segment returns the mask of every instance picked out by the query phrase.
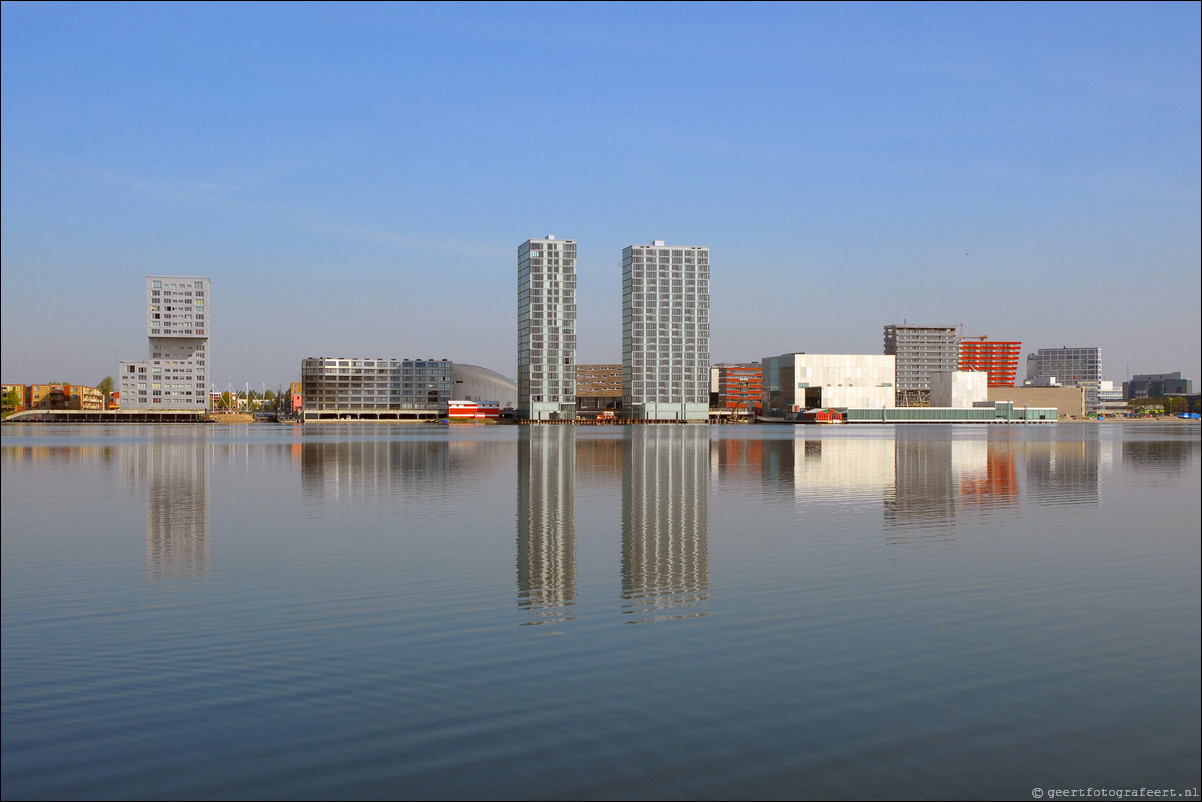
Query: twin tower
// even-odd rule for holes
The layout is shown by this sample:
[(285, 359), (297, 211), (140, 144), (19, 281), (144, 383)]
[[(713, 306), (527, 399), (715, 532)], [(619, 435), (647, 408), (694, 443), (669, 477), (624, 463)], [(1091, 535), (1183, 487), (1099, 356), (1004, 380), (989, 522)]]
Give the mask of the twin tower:
[[(622, 315), (623, 415), (624, 419), (675, 422), (708, 420), (710, 351), (709, 346), (709, 247), (669, 246), (658, 240), (646, 245), (627, 246), (622, 253)], [(529, 421), (573, 420), (576, 415), (577, 288), (577, 243), (550, 235), (524, 242), (518, 249), (518, 416)]]

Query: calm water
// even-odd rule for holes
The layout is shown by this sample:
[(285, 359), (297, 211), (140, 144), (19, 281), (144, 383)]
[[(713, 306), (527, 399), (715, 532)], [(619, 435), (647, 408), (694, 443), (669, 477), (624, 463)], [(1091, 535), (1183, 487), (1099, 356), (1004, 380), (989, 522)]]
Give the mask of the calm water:
[(2, 427), (3, 798), (927, 798), (1031, 798), (1031, 788), (1197, 789), (1200, 771), (1200, 439), (1197, 425), (1091, 424), (1026, 427), (797, 428), (783, 427), (288, 427), (265, 425), (120, 428), (12, 425)]

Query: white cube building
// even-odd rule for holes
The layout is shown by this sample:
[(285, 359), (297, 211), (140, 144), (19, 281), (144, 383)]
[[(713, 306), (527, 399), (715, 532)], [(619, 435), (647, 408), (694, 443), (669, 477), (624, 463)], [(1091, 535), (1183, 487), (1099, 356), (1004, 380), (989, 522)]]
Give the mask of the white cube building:
[(931, 406), (946, 408), (967, 408), (988, 402), (988, 373), (984, 371), (953, 371), (931, 374)]
[(894, 382), (896, 368), (895, 357), (891, 355), (844, 355), (795, 353), (763, 358), (763, 414), (774, 417), (787, 417), (808, 409), (825, 408), (894, 408), (896, 400)]

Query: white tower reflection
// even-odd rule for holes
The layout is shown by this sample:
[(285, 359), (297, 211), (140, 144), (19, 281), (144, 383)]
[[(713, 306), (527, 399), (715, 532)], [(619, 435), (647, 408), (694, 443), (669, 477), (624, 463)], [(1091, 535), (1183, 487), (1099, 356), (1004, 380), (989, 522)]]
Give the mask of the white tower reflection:
[(532, 613), (533, 619), (524, 623), (538, 625), (555, 624), (576, 619), (569, 613), (576, 600), (575, 457), (576, 435), (575, 426), (524, 426), (519, 433), (518, 457), (517, 564), (518, 606)]
[(182, 436), (178, 440), (163, 436), (147, 443), (121, 448), (120, 453), (127, 479), (133, 487), (145, 486), (147, 502), (146, 531), (147, 576), (154, 580), (201, 577), (207, 573), (210, 563), (209, 485), (210, 464), (208, 447), (205, 441)]
[(621, 572), (623, 611), (632, 623), (707, 616), (709, 595), (708, 539), (709, 427), (694, 424), (633, 426), (626, 429), (623, 465), (623, 499)]

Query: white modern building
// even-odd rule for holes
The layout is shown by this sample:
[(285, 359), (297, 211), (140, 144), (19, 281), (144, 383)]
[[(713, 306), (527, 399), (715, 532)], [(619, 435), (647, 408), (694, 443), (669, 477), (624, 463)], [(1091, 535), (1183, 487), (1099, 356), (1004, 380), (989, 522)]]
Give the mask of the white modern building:
[(530, 239), (518, 247), (518, 418), (535, 421), (575, 419), (576, 323), (576, 244), (574, 240), (557, 240), (552, 234), (540, 239)]
[(672, 421), (704, 421), (708, 420), (710, 359), (709, 348), (710, 264), (708, 247), (667, 245), (658, 239), (647, 245), (632, 245), (623, 250), (623, 415), (630, 419)]
[(120, 362), (118, 384), (122, 409), (206, 409), (208, 402), (207, 382), (211, 374), (208, 356), (211, 314), (210, 278), (205, 277), (146, 276), (146, 315), (149, 344), (149, 359), (139, 362)]
[(931, 378), (931, 406), (939, 408), (968, 408), (987, 403), (989, 395), (987, 371), (954, 371), (933, 374)]
[(958, 329), (954, 326), (911, 325), (905, 323), (884, 326), (884, 354), (896, 356), (896, 405), (901, 406), (930, 406), (931, 377), (935, 374), (959, 370), (960, 354), (960, 338)]
[(806, 409), (847, 407), (880, 409), (895, 407), (894, 381), (896, 366), (892, 355), (844, 355), (795, 353), (763, 358), (763, 410), (767, 417), (790, 417)]

